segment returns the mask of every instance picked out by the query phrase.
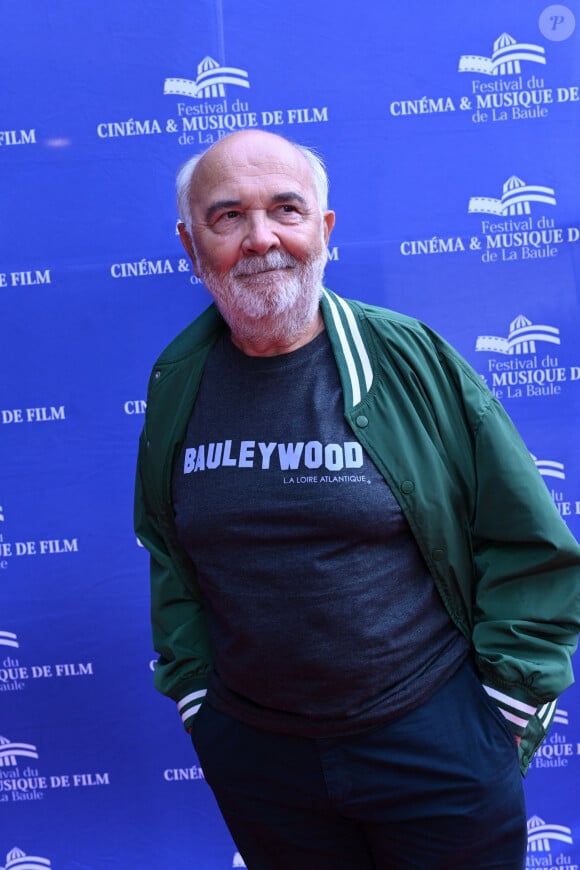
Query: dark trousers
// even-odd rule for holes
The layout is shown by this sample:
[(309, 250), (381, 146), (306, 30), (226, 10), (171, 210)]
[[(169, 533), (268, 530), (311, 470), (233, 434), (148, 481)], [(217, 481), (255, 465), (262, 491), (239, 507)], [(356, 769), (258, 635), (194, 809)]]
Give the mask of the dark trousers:
[(422, 706), (394, 721), (346, 737), (311, 739), (267, 732), (244, 724), (204, 704), (194, 722), (192, 737), (202, 768), (226, 822), (249, 870), (433, 870), (482, 870), (486, 868), (517, 870), (524, 867), (527, 836), (525, 806), (515, 740), (506, 722), (482, 688), (469, 660)]

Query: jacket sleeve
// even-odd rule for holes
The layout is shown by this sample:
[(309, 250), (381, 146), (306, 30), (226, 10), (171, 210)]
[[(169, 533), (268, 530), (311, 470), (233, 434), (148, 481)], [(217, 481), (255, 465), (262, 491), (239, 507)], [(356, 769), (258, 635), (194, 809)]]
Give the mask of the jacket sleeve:
[(576, 648), (580, 624), (580, 548), (560, 515), (530, 454), (502, 406), (493, 397), (475, 432), (476, 488), (472, 534), (476, 577), (473, 640), (485, 689), (497, 703), (517, 734), (523, 735), (528, 727), (538, 732), (536, 744), (541, 741), (555, 712), (557, 696), (573, 682), (571, 657)]
[(153, 499), (149, 497), (145, 484), (146, 442), (141, 436), (135, 491), (135, 531), (150, 555), (151, 614), (154, 649), (160, 654), (154, 672), (154, 685), (161, 692), (176, 701), (184, 726), (188, 729), (205, 696), (208, 675), (211, 668), (211, 656), (201, 595), (196, 587), (194, 567), (181, 549), (170, 543), (171, 534), (164, 531), (162, 522), (151, 506)]

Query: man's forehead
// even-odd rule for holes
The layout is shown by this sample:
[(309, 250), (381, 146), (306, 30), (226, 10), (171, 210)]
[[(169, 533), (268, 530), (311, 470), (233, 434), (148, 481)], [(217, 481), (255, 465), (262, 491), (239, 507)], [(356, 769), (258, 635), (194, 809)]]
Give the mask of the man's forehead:
[(223, 141), (206, 153), (197, 166), (192, 179), (192, 193), (194, 199), (214, 194), (216, 190), (240, 190), (246, 185), (250, 187), (258, 186), (269, 189), (273, 195), (284, 190), (293, 190), (302, 193), (315, 188), (311, 170), (305, 157), (298, 149), (284, 140), (272, 136), (270, 140), (257, 139), (227, 142)]

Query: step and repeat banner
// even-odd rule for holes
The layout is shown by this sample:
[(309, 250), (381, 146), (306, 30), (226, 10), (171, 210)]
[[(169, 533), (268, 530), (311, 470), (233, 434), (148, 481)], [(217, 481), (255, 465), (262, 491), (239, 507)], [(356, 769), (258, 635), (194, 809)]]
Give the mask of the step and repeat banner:
[[(429, 323), (461, 351), (513, 417), (565, 522), (580, 537), (580, 1), (552, 5), (536, 0), (345, 2), (299, 0), (279, 7), (263, 0), (102, 1), (98, 4), (5, 0), (0, 11), (2, 34), (0, 141), (0, 325), (2, 346), (0, 518), (0, 866), (5, 870), (167, 870), (176, 866), (215, 870), (245, 866), (226, 830), (174, 706), (151, 688), (154, 663), (148, 624), (148, 559), (132, 531), (133, 474), (150, 367), (163, 346), (208, 304), (208, 295), (193, 274), (175, 233), (174, 174), (183, 161), (234, 129), (264, 128), (317, 148), (327, 162), (337, 223), (331, 242), (326, 284), (336, 292), (403, 311)], [(580, 689), (571, 687), (560, 700), (555, 722), (526, 779), (529, 823), (528, 868), (579, 868), (580, 859)]]

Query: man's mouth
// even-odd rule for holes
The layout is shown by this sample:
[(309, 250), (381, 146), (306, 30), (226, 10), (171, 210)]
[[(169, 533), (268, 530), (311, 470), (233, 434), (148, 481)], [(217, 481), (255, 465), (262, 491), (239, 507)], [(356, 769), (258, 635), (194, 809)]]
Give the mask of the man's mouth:
[(293, 267), (289, 265), (285, 265), (283, 266), (279, 266), (269, 267), (262, 269), (249, 272), (242, 272), (238, 273), (237, 277), (250, 277), (269, 273), (273, 272), (284, 271), (292, 269)]

